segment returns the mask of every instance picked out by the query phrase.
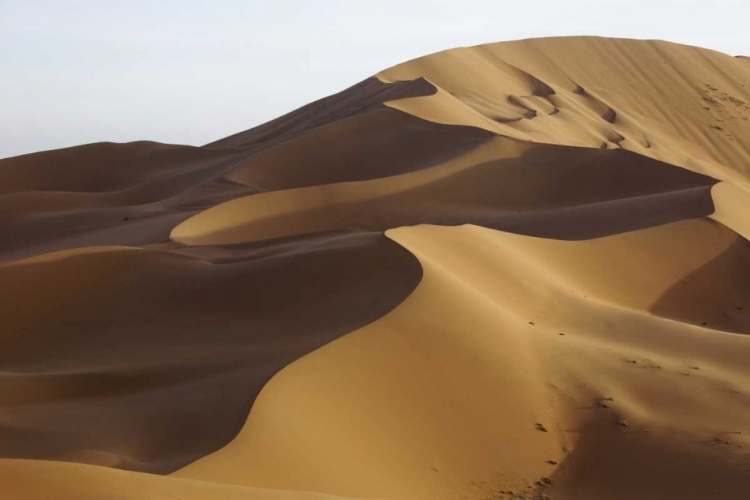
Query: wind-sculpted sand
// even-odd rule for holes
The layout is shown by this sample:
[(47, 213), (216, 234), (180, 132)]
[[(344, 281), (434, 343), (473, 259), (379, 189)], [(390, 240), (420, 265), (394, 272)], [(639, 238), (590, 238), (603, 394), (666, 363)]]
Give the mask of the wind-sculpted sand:
[(750, 485), (750, 191), (750, 65), (742, 58), (665, 42), (575, 37), (527, 40), (451, 50), (410, 61), (259, 127), (196, 148), (152, 143), (96, 144), (0, 160), (0, 312), (3, 322), (0, 355), (0, 498), (204, 500), (467, 499), (745, 499)]

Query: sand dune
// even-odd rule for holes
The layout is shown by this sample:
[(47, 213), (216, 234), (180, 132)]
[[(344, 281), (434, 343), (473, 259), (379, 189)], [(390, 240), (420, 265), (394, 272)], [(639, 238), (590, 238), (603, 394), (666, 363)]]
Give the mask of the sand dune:
[[(188, 244), (225, 244), (344, 228), (379, 230), (422, 223), (455, 225), (470, 222), (505, 230), (540, 236), (567, 239), (589, 238), (671, 221), (711, 214), (713, 209), (709, 188), (716, 180), (624, 151), (609, 151), (556, 146), (536, 146), (504, 138), (493, 138), (464, 154), (430, 169), (366, 182), (344, 183), (254, 195), (230, 201), (207, 210), (178, 225), (172, 232), (171, 239)], [(560, 185), (571, 187), (560, 191)], [(587, 182), (575, 182), (583, 177)]]
[(142, 499), (146, 494), (150, 500), (173, 500), (177, 498), (184, 500), (202, 500), (206, 498), (228, 500), (345, 500), (342, 498), (318, 493), (275, 490), (227, 485), (152, 475), (70, 463), (0, 459), (0, 482), (3, 486), (3, 494), (8, 498), (28, 499), (33, 498), (54, 498), (58, 500), (100, 500), (104, 498), (115, 498), (119, 500), (129, 500)]
[(619, 147), (721, 179), (746, 184), (750, 171), (746, 160), (750, 143), (750, 67), (731, 56), (703, 49), (657, 41), (641, 41), (592, 37), (527, 40), (446, 51), (408, 62), (378, 74), (385, 81), (409, 80), (420, 76), (439, 88), (437, 95), (389, 102), (390, 106), (433, 121), (479, 126), (500, 134), (537, 142), (593, 147)]
[(258, 191), (253, 189), (228, 183), (219, 177), (231, 166), (234, 153), (183, 146), (175, 146), (144, 142), (125, 144), (94, 144), (0, 160), (0, 260), (15, 260), (48, 252), (78, 247), (117, 245), (137, 246), (168, 241), (169, 228), (200, 210), (225, 200)]
[(155, 251), (124, 248), (103, 248), (55, 253), (0, 266), (0, 279), (15, 286), (0, 290), (0, 309), (10, 336), (5, 337), (6, 348), (0, 354), (0, 394), (4, 403), (0, 421), (0, 456), (78, 461), (165, 474), (226, 444), (239, 430), (258, 391), (275, 372), (295, 359), (340, 336), (382, 316), (409, 294), (421, 277), (421, 267), (409, 253), (380, 234), (336, 234), (248, 248), (225, 249), (226, 255), (208, 256), (210, 249), (203, 249), (204, 258)]
[[(340, 339), (288, 366), (263, 389), (243, 431), (228, 447), (176, 473), (180, 477), (277, 488), (283, 485), (357, 497), (410, 498), (491, 498), (502, 491), (527, 491), (545, 476), (562, 483), (560, 499), (578, 492), (597, 499), (618, 472), (628, 474), (628, 482), (612, 498), (699, 498), (740, 490), (750, 479), (748, 470), (747, 433), (735, 434), (750, 424), (747, 410), (750, 337), (721, 333), (701, 327), (695, 306), (735, 314), (735, 303), (748, 303), (747, 290), (703, 289), (707, 296), (693, 296), (691, 303), (670, 295), (669, 288), (736, 244), (738, 237), (726, 229), (700, 219), (590, 241), (568, 242), (525, 237), (472, 226), (449, 228), (422, 226), (393, 230), (387, 234), (419, 257), (426, 274), (414, 293), (395, 310), (373, 324)], [(659, 466), (661, 474), (650, 478), (638, 449), (652, 447), (676, 460)], [(746, 254), (728, 264), (745, 284), (750, 276)], [(588, 455), (605, 455), (598, 478), (586, 474)], [(588, 436), (590, 426), (598, 436), (579, 457), (576, 444)], [(750, 333), (749, 315), (735, 317), (735, 331)], [(722, 485), (715, 484), (706, 474), (713, 468), (722, 471)], [(622, 455), (605, 453), (610, 440), (623, 449)], [(683, 249), (679, 254), (665, 251), (666, 242)]]
[(435, 93), (435, 87), (423, 79), (419, 78), (387, 85), (377, 78), (372, 77), (337, 94), (324, 98), (262, 125), (214, 142), (208, 145), (212, 147), (233, 147), (270, 144), (290, 138), (296, 135), (382, 106), (384, 102), (410, 97), (427, 96)]
[[(387, 177), (432, 167), (461, 154), (491, 137), (486, 131), (470, 127), (441, 126), (393, 110), (381, 108), (359, 114), (318, 127), (263, 150), (249, 158), (245, 164), (234, 168), (225, 176), (231, 181), (271, 191)], [(333, 149), (330, 144), (339, 144)]]
[(452, 50), (409, 61), (270, 122), (201, 147), (151, 143), (95, 144), (0, 160), (0, 337), (0, 498), (329, 500), (364, 497), (394, 500), (513, 499), (595, 500), (745, 498), (750, 480), (750, 221), (750, 68), (746, 59), (666, 42), (576, 37), (518, 41)]

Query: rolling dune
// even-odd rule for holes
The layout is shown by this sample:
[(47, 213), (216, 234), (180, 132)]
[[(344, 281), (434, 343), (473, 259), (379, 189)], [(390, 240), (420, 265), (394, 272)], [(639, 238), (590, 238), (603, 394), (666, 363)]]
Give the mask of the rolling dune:
[(750, 69), (747, 59), (668, 42), (574, 37), (517, 41), (451, 50), (409, 61), (261, 126), (199, 147), (144, 143), (100, 143), (0, 160), (0, 339), (0, 498), (324, 500), (363, 498), (398, 500), (593, 500), (747, 498), (750, 481), (750, 158)]
[[(180, 477), (277, 488), (283, 485), (356, 497), (408, 498), (491, 498), (503, 491), (526, 491), (545, 476), (562, 483), (560, 498), (579, 498), (565, 494), (601, 495), (617, 470), (628, 473), (629, 483), (612, 498), (636, 498), (650, 491), (654, 498), (707, 498), (708, 493), (740, 491), (750, 478), (750, 455), (736, 445), (748, 446), (747, 435), (734, 433), (747, 427), (749, 338), (701, 328), (696, 307), (735, 313), (735, 303), (748, 303), (748, 289), (701, 289), (708, 296), (677, 297), (670, 294), (671, 286), (738, 244), (738, 237), (726, 229), (699, 219), (589, 241), (569, 242), (525, 237), (472, 226), (453, 228), (422, 226), (392, 230), (387, 235), (417, 255), (426, 274), (414, 293), (386, 317), (328, 345), (287, 367), (264, 388), (241, 434), (230, 445), (176, 473)], [(579, 485), (571, 471), (587, 468), (586, 454), (602, 454), (609, 441), (622, 441), (622, 456), (605, 454), (604, 474)], [(635, 448), (655, 446), (667, 454), (676, 454), (673, 447), (686, 448), (675, 464), (659, 466), (661, 474), (649, 478)], [(742, 283), (750, 279), (745, 242), (741, 254), (726, 264)], [(598, 435), (579, 459), (576, 444), (592, 427)], [(706, 483), (705, 466), (722, 470), (723, 484)], [(734, 331), (750, 333), (750, 314), (734, 318)], [(663, 247), (666, 241), (684, 251), (674, 254)]]
[(0, 455), (25, 458), (70, 460), (166, 474), (226, 444), (238, 432), (259, 389), (278, 369), (320, 346), (385, 314), (409, 294), (421, 277), (421, 267), (409, 253), (380, 234), (357, 233), (328, 235), (253, 248), (242, 247), (227, 249), (228, 256), (201, 257), (149, 250), (101, 247), (49, 254), (0, 267), (3, 282), (15, 285), (0, 292), (5, 327), (16, 334), (4, 338), (6, 347), (0, 355), (0, 392), (5, 406), (0, 418)]
[[(207, 210), (178, 225), (171, 233), (172, 240), (188, 244), (227, 244), (344, 228), (375, 230), (422, 223), (455, 225), (472, 222), (495, 228), (531, 235), (564, 239), (589, 238), (671, 221), (711, 214), (713, 210), (710, 192), (714, 179), (623, 151), (606, 151), (556, 146), (535, 146), (505, 138), (495, 138), (460, 156), (437, 167), (403, 175), (356, 183), (344, 183), (268, 193), (233, 200)], [(569, 189), (559, 191), (559, 185), (570, 185)]]

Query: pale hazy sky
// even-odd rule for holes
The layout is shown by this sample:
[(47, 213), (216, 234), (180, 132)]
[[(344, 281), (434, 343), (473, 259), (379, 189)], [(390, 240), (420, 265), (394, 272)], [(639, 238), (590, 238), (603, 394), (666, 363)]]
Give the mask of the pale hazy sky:
[(657, 1), (555, 0), (320, 0), (314, 1), (292, 0), (121, 0), (0, 0), (0, 157), (105, 140), (121, 142), (143, 139), (199, 145), (257, 125), (313, 100), (338, 91), (399, 62), (447, 48), (530, 37), (585, 34), (637, 38), (655, 38), (707, 47), (734, 55), (750, 53), (750, 0)]

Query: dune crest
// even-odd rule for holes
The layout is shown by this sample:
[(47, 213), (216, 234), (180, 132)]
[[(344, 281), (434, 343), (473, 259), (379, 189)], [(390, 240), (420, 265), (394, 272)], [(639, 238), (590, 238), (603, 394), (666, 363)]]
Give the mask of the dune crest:
[[(288, 366), (264, 388), (242, 432), (230, 445), (176, 473), (179, 477), (269, 487), (285, 485), (349, 496), (395, 498), (490, 498), (503, 492), (555, 491), (562, 498), (598, 498), (617, 469), (632, 476), (630, 485), (613, 498), (633, 498), (657, 491), (664, 498), (704, 498), (712, 492), (737, 492), (748, 480), (747, 434), (734, 432), (750, 424), (744, 409), (748, 395), (750, 338), (709, 330), (692, 312), (696, 304), (681, 302), (669, 318), (658, 314), (669, 288), (737, 243), (737, 235), (708, 221), (694, 220), (589, 241), (565, 242), (508, 234), (474, 226), (451, 228), (424, 226), (392, 230), (387, 234), (419, 257), (426, 275), (413, 294), (387, 316), (326, 346)], [(608, 473), (598, 478), (585, 474), (587, 457), (600, 454), (610, 442), (622, 442), (623, 456), (605, 455), (607, 462), (598, 465)], [(715, 290), (711, 296), (715, 308), (735, 314), (735, 303), (749, 301), (747, 290)], [(651, 463), (647, 450), (682, 450), (675, 465)], [(732, 271), (750, 279), (746, 252), (730, 264)], [(724, 485), (709, 484), (703, 466), (724, 471)], [(750, 315), (736, 316), (733, 330), (750, 334)], [(660, 483), (648, 475), (642, 460), (661, 470)], [(663, 251), (664, 241), (686, 250), (680, 254)], [(535, 482), (550, 476), (551, 484), (540, 489)], [(586, 442), (586, 451), (577, 454), (578, 442)], [(582, 468), (586, 481), (576, 478)]]
[(198, 147), (143, 142), (94, 144), (0, 160), (0, 333), (0, 490), (2, 498), (123, 499), (342, 500), (347, 498), (520, 500), (745, 499), (750, 481), (750, 221), (750, 69), (747, 59), (668, 42), (572, 37), (516, 41), (451, 50), (409, 61), (265, 124)]
[(499, 134), (540, 143), (625, 149), (717, 178), (747, 184), (748, 169), (747, 158), (750, 142), (750, 68), (736, 58), (709, 50), (666, 42), (584, 37), (563, 37), (517, 41), (451, 50), (419, 58), (381, 72), (377, 76), (387, 82), (424, 78), (439, 89), (434, 96), (396, 100), (386, 105), (432, 121), (455, 124), (470, 124)]

